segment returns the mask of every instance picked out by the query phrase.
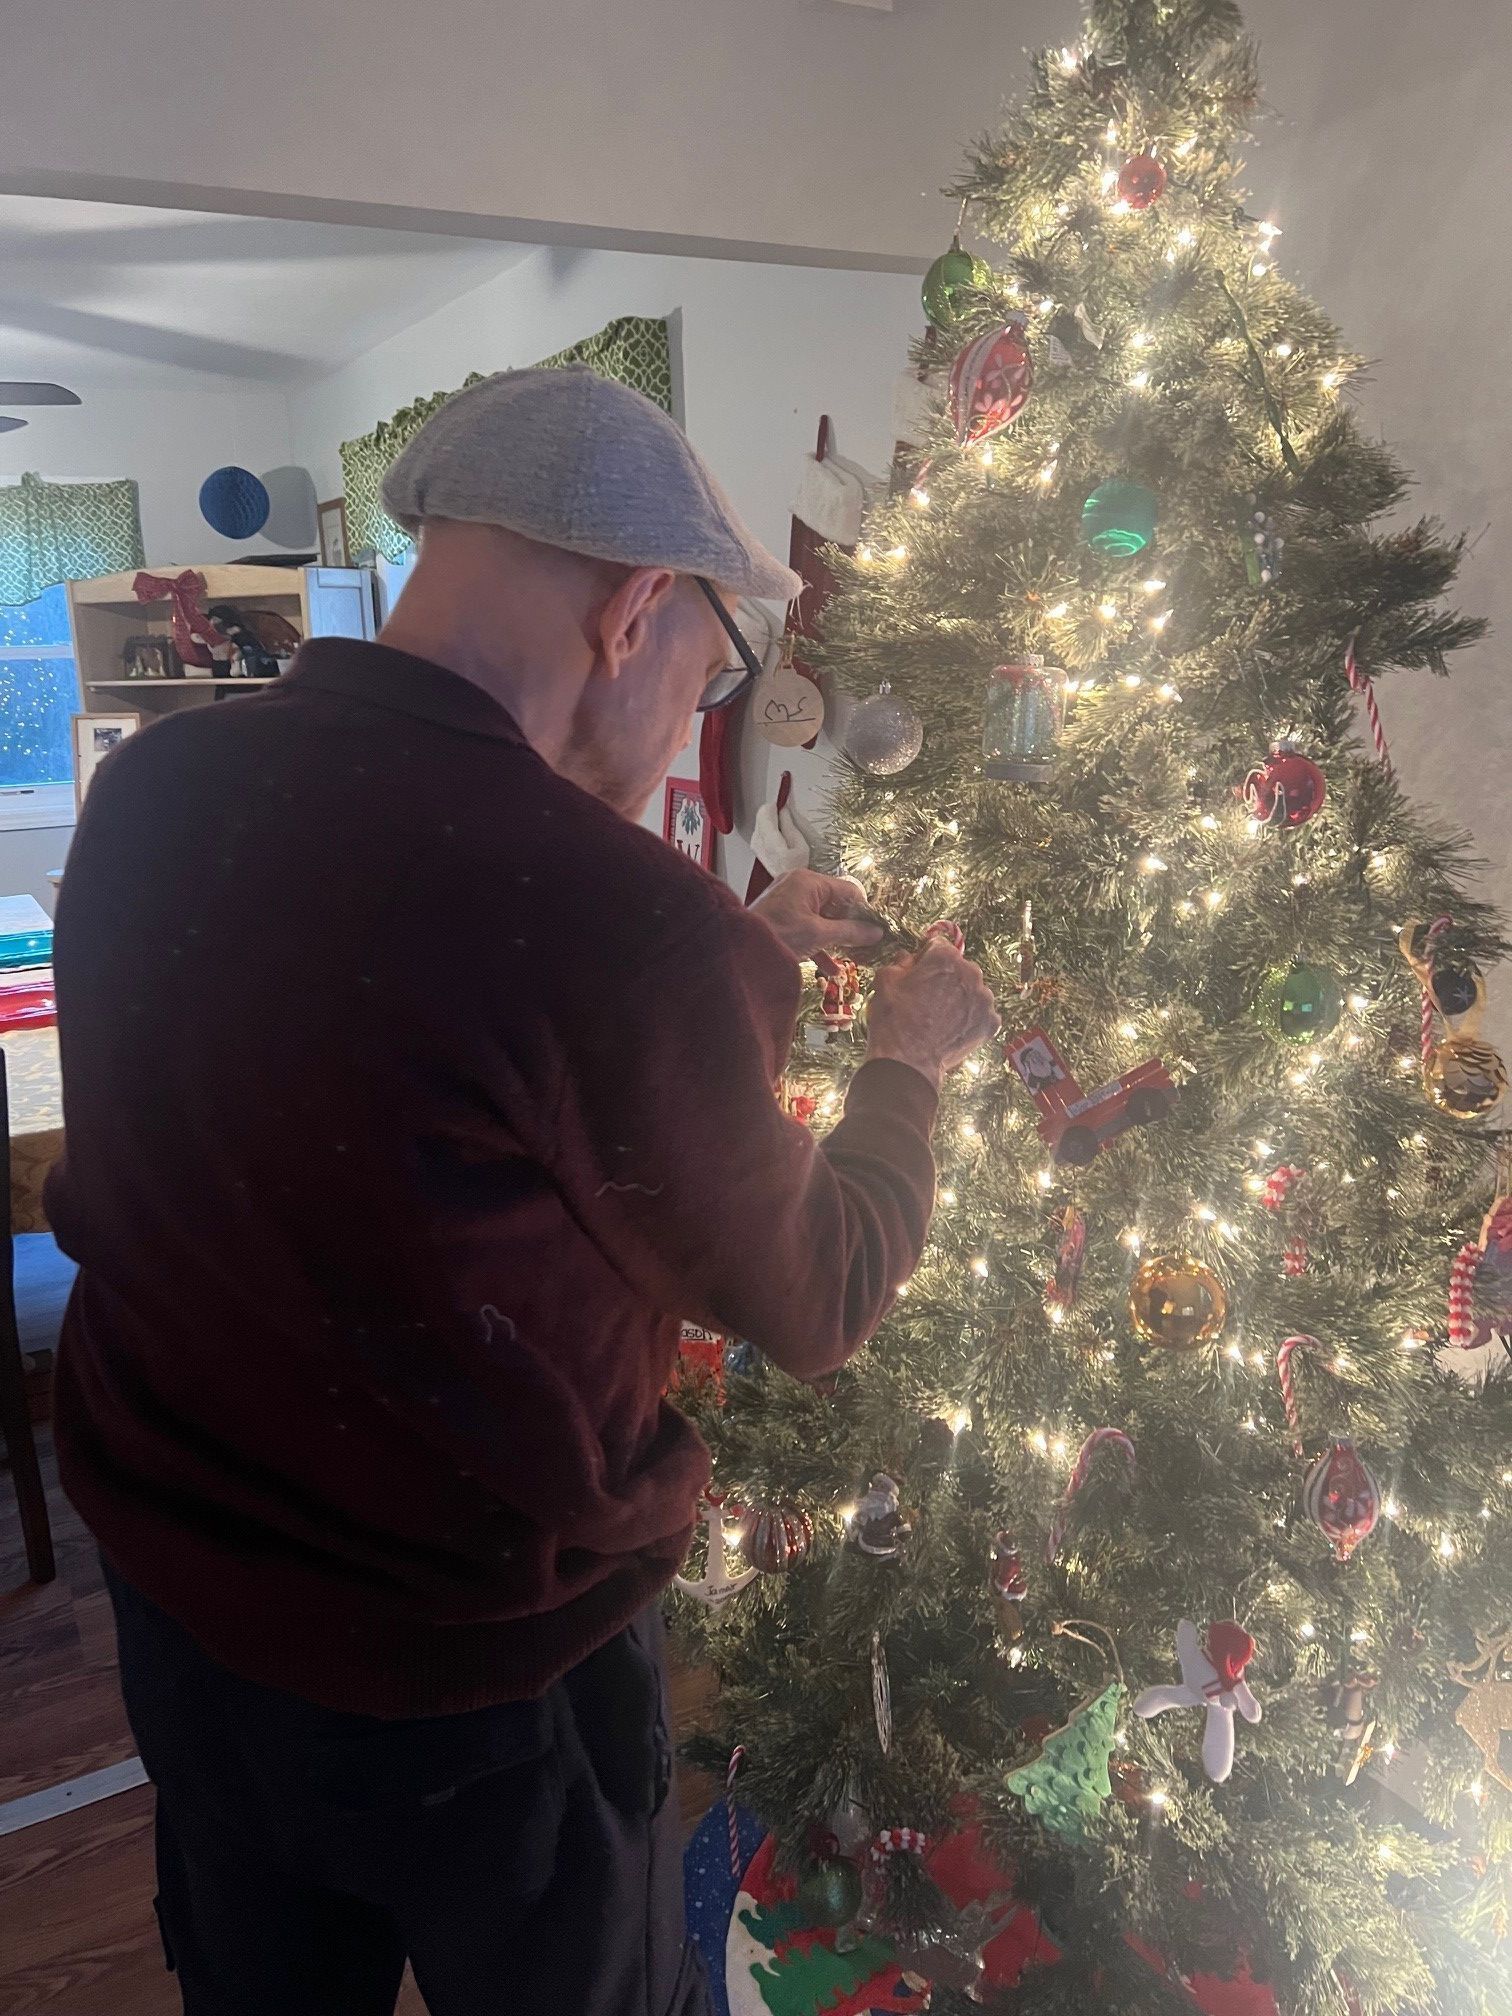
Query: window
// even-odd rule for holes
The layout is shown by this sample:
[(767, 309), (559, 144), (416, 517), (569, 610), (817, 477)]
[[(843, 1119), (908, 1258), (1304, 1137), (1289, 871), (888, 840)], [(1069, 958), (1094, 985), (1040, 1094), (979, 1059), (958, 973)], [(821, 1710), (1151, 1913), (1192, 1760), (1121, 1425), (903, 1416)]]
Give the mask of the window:
[(382, 554), (378, 555), (377, 572), (382, 592), (381, 597), (382, 620), (387, 620), (408, 580), (417, 556), (416, 546), (411, 542), (399, 560), (391, 560)]
[(72, 786), (71, 716), (80, 710), (78, 682), (64, 588), (60, 583), (25, 605), (0, 605), (0, 815), (23, 811), (27, 800), (41, 796), (36, 787)]

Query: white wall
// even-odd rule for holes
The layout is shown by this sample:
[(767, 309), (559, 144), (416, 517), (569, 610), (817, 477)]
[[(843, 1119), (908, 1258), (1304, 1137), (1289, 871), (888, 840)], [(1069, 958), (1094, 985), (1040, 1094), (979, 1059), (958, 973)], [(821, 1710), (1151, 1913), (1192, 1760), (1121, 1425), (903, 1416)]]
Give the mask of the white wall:
[[(681, 352), (685, 426), (757, 534), (786, 559), (792, 497), (822, 411), (832, 416), (843, 452), (871, 467), (884, 470), (891, 455), (890, 388), (920, 319), (917, 281), (909, 276), (837, 272), (641, 254), (541, 250), (526, 262), (411, 327), (348, 366), (290, 396), (294, 458), (310, 468), (323, 497), (339, 486), (338, 445), (422, 394), (457, 386), (468, 373), (528, 364), (590, 334), (619, 314), (673, 316)], [(739, 826), (747, 831), (768, 775), (791, 767), (813, 805), (815, 758), (772, 751), (746, 728)], [(752, 859), (738, 832), (721, 843), (721, 867), (742, 894)], [(674, 764), (676, 774), (697, 775), (696, 746)]]
[(214, 562), (242, 558), (260, 549), (260, 541), (235, 542), (214, 533), (199, 514), (198, 493), (201, 483), (215, 468), (234, 462), (259, 474), (289, 463), (289, 415), (284, 389), (279, 386), (201, 385), (191, 378), (181, 386), (135, 387), (70, 378), (84, 403), (78, 407), (29, 408), (27, 428), (0, 436), (0, 485), (14, 484), (25, 471), (59, 482), (133, 478), (137, 481), (147, 564)]

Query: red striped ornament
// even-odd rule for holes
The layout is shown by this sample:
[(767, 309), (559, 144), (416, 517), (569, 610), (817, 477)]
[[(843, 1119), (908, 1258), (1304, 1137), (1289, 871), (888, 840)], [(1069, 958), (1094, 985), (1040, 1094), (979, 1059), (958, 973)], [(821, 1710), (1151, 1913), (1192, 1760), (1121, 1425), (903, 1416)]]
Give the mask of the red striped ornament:
[(1304, 1452), (1294, 1386), (1293, 1360), (1299, 1352), (1315, 1353), (1321, 1356), (1323, 1348), (1319, 1340), (1305, 1333), (1288, 1336), (1277, 1352), (1276, 1366), (1286, 1419), (1292, 1432), (1294, 1454), (1301, 1458)]
[(735, 1781), (746, 1753), (744, 1745), (736, 1745), (732, 1751), (727, 1768), (725, 1784), (725, 1801), (727, 1814), (731, 1875), (738, 1880), (743, 1872), (736, 1805), (734, 1795)]
[(1071, 1506), (1086, 1482), (1096, 1453), (1105, 1446), (1118, 1447), (1127, 1460), (1131, 1479), (1137, 1474), (1137, 1457), (1134, 1441), (1123, 1431), (1109, 1427), (1101, 1427), (1091, 1432), (1083, 1443), (1065, 1489), (1053, 1515), (1047, 1540), (1046, 1561), (1053, 1562), (1058, 1554), (1066, 1533)]
[(1357, 632), (1352, 632), (1346, 644), (1344, 667), (1350, 688), (1363, 697), (1376, 752), (1383, 771), (1388, 778), (1394, 777), (1394, 772), (1371, 678), (1359, 668), (1356, 650)]
[(883, 1869), (892, 1855), (898, 1853), (912, 1853), (921, 1857), (928, 1851), (929, 1837), (925, 1831), (906, 1826), (895, 1826), (880, 1830), (870, 1846), (870, 1854), (873, 1864), (879, 1869)]
[(1460, 1248), (1451, 1267), (1448, 1290), (1448, 1343), (1455, 1349), (1467, 1350), (1474, 1346), (1474, 1285), (1476, 1273), (1482, 1256), (1482, 1248), (1478, 1241), (1470, 1240)]
[(1304, 1481), (1301, 1500), (1303, 1510), (1331, 1543), (1336, 1560), (1347, 1563), (1357, 1545), (1372, 1532), (1380, 1516), (1382, 1497), (1378, 1480), (1359, 1456), (1351, 1440), (1337, 1440), (1310, 1468)]
[[(1278, 1214), (1284, 1207), (1290, 1194), (1306, 1177), (1307, 1171), (1299, 1165), (1283, 1165), (1277, 1167), (1266, 1180), (1261, 1195), (1262, 1207)], [(1285, 1274), (1291, 1278), (1306, 1272), (1310, 1259), (1310, 1250), (1300, 1222), (1304, 1208), (1304, 1201), (1299, 1190), (1293, 1199), (1294, 1222), (1285, 1244), (1283, 1264)]]
[(1422, 956), (1424, 971), (1420, 1017), (1420, 1036), (1421, 1060), (1426, 1069), (1435, 1053), (1434, 1035), (1436, 1006), (1432, 993), (1433, 951), (1434, 941), (1454, 923), (1452, 916), (1444, 912), (1428, 925), (1424, 938)]

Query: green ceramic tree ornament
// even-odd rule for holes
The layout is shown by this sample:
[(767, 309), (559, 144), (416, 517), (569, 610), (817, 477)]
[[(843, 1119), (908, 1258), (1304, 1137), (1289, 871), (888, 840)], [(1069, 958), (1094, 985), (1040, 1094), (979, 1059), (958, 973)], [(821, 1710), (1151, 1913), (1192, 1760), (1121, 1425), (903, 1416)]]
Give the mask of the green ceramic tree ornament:
[(1123, 1687), (1117, 1680), (1090, 1701), (1076, 1710), (1064, 1727), (1048, 1736), (1036, 1756), (1007, 1775), (1007, 1787), (1023, 1800), (1025, 1806), (1051, 1833), (1073, 1842), (1082, 1838), (1087, 1820), (1095, 1816), (1112, 1790), (1108, 1766), (1123, 1698)]

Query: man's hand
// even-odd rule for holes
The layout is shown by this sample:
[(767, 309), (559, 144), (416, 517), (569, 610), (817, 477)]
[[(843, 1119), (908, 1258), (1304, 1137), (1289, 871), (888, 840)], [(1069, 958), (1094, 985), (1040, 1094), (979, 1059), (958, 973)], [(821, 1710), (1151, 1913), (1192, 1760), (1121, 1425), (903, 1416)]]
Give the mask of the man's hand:
[(849, 878), (828, 876), (808, 869), (796, 869), (779, 877), (752, 908), (796, 959), (811, 959), (819, 952), (864, 953), (881, 942), (883, 933), (878, 923), (862, 920), (866, 909), (866, 893), (860, 884)]
[(913, 957), (877, 970), (867, 1014), (867, 1059), (887, 1058), (910, 1065), (938, 1087), (943, 1077), (998, 1031), (1000, 1019), (979, 967), (964, 958), (947, 939), (935, 938)]

